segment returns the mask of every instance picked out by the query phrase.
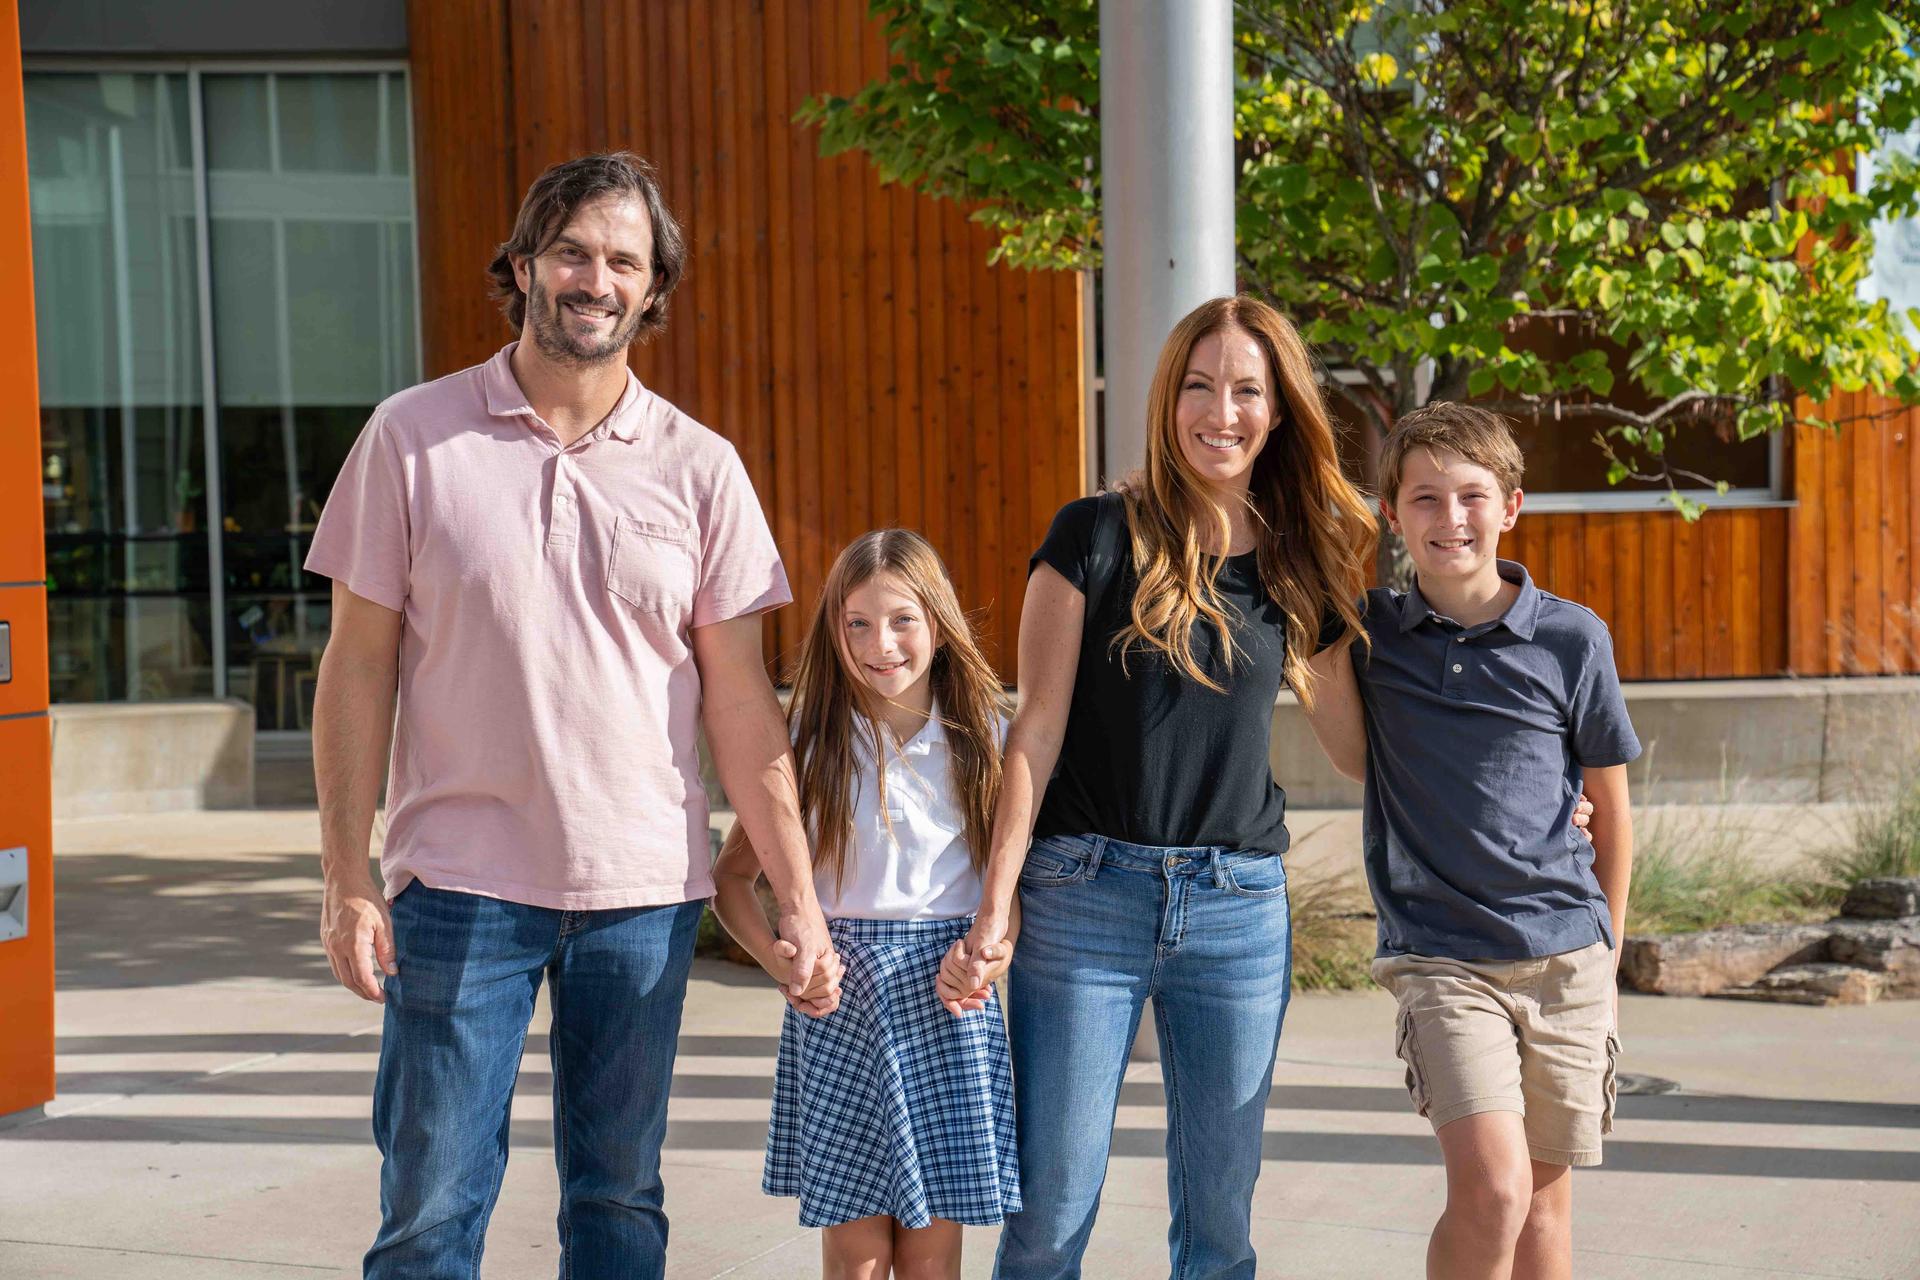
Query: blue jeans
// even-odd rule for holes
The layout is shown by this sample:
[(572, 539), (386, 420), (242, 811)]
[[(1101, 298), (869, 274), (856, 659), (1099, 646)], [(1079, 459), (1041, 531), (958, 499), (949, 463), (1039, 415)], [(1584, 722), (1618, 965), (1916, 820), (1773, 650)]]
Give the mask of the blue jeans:
[(384, 1029), (372, 1122), (381, 1156), (381, 1229), (364, 1262), (364, 1276), (386, 1280), (478, 1277), (485, 1229), (500, 1188), (509, 1148), (510, 1107), (535, 998), (544, 977), (551, 981), (554, 1144), (562, 1197), (558, 1218), (562, 1276), (659, 1278), (664, 1274), (667, 1228), (658, 1166), (682, 1007), (702, 902), (619, 910), (561, 911), (438, 889), (415, 881), (392, 904), (399, 975), (387, 979)]
[(1022, 930), (1009, 977), (1009, 1019), (1025, 1211), (1007, 1217), (996, 1261), (996, 1280), (1068, 1280), (1078, 1277), (1105, 1178), (1122, 1078), (1146, 999), (1153, 997), (1167, 1106), (1166, 1154), (1171, 1216), (1169, 1243), (1173, 1280), (1239, 1280), (1256, 1275), (1250, 1228), (1251, 1197), (1261, 1166), (1264, 1115), (1292, 973), (1286, 877), (1279, 856), (1214, 848), (1144, 847), (1090, 835), (1042, 838), (1032, 846), (1020, 879)]

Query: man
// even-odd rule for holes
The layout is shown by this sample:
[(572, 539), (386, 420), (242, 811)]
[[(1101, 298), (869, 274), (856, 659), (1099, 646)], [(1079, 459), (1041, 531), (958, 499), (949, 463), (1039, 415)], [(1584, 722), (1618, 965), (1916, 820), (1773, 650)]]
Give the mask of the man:
[[(520, 339), (481, 365), (397, 394), (377, 408), (345, 464), (316, 533), (307, 567), (334, 579), (332, 634), (321, 665), (314, 733), (325, 877), (322, 936), (336, 978), (386, 1010), (374, 1108), (384, 1222), (364, 1264), (367, 1277), (472, 1277), (507, 1158), (510, 1102), (536, 993), (548, 980), (563, 1276), (662, 1276), (667, 1230), (658, 1168), (672, 1065), (696, 926), (712, 887), (696, 739), (702, 714), (719, 774), (780, 901), (779, 934), (793, 948), (789, 998), (807, 1012), (831, 1007), (838, 975), (814, 892), (785, 725), (762, 663), (760, 613), (792, 598), (768, 528), (733, 448), (642, 386), (625, 365), (630, 344), (662, 328), (685, 248), (647, 163), (621, 152), (560, 163), (535, 181), (490, 272)], [(383, 893), (368, 872), (366, 851), (392, 725)]]

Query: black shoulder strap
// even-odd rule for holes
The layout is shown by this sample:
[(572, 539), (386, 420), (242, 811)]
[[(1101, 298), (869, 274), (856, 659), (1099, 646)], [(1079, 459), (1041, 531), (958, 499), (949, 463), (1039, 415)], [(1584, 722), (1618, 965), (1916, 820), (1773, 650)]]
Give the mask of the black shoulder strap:
[(1090, 627), (1114, 578), (1118, 576), (1124, 559), (1129, 553), (1124, 497), (1117, 493), (1104, 493), (1098, 496), (1084, 591), (1086, 624)]

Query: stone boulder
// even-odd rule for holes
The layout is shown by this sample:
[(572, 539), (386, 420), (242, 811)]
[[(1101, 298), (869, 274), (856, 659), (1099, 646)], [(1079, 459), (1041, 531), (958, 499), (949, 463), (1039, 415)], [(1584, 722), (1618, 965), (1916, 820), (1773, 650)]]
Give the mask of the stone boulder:
[(1704, 932), (1627, 938), (1620, 961), (1620, 979), (1630, 990), (1668, 995), (1708, 995), (1750, 983), (1782, 965), (1802, 964), (1826, 960), (1831, 925), (1786, 923), (1726, 927)]
[(1899, 999), (1920, 998), (1920, 916), (1911, 915), (1898, 920), (1837, 920), (1827, 926), (1831, 931), (1827, 951), (1829, 960), (1884, 974), (1886, 978), (1886, 996)]
[(1727, 988), (1713, 994), (1723, 998), (1809, 1005), (1858, 1005), (1872, 1003), (1886, 991), (1888, 978), (1886, 974), (1843, 963), (1814, 963), (1783, 966), (1741, 986)]
[(1920, 877), (1883, 877), (1858, 881), (1848, 890), (1841, 911), (1842, 917), (1866, 919), (1893, 919), (1904, 917), (1920, 916)]

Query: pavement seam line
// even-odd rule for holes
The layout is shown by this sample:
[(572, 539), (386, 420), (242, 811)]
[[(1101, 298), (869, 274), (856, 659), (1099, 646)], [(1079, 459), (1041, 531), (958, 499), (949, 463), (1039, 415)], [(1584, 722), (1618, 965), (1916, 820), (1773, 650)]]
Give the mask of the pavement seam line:
[(342, 1268), (327, 1265), (298, 1263), (261, 1259), (104, 1245), (92, 1245), (55, 1241), (0, 1238), (0, 1243), (38, 1247), (121, 1253), (145, 1256), (161, 1256), (195, 1260), (222, 1261), (247, 1265), (268, 1266), (338, 1273)]
[(712, 1274), (709, 1280), (719, 1280), (777, 1252), (795, 1242), (806, 1238), (812, 1232), (802, 1231), (783, 1240), (768, 1249)]

